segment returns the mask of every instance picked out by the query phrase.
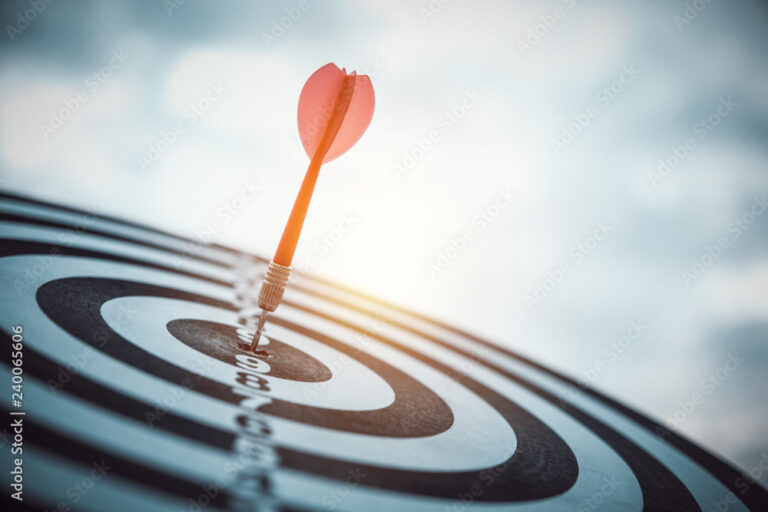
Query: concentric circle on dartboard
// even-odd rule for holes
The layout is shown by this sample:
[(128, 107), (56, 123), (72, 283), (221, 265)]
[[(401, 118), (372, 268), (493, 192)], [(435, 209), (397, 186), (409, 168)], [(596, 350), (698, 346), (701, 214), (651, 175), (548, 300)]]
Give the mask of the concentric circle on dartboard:
[[(78, 497), (77, 506), (86, 509), (194, 510), (208, 505), (216, 509), (451, 510), (708, 510), (726, 503), (730, 510), (762, 510), (768, 503), (765, 490), (720, 460), (628, 408), (512, 352), (432, 320), (305, 275), (293, 285), (267, 329), (267, 340), (256, 354), (242, 348), (240, 338), (254, 309), (251, 296), (266, 260), (218, 246), (203, 245), (142, 226), (4, 194), (0, 199), (0, 274), (5, 285), (0, 292), (5, 338), (16, 323), (24, 328), (25, 463), (28, 503), (41, 510), (71, 505), (67, 496), (80, 476), (97, 475), (100, 483)], [(1, 373), (10, 378), (7, 363)]]

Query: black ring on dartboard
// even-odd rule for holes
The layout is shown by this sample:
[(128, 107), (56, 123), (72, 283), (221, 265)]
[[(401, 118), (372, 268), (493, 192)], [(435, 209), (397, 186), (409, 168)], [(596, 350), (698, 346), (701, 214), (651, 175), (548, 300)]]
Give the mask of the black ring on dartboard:
[[(473, 341), (490, 347), (554, 377), (599, 400), (608, 406), (624, 414), (657, 435), (662, 433), (665, 440), (693, 459), (715, 476), (750, 508), (758, 510), (768, 502), (767, 492), (758, 485), (753, 485), (749, 478), (682, 437), (665, 429), (651, 420), (589, 388), (584, 387), (559, 374), (513, 352), (499, 347), (462, 331), (391, 305), (382, 303), (387, 306), (452, 331)], [(146, 405), (114, 390), (102, 388), (99, 394), (89, 397), (89, 392), (100, 385), (80, 375), (74, 375), (68, 389), (96, 404), (127, 416), (137, 418), (146, 410)], [(597, 427), (607, 431), (611, 440), (603, 438), (616, 450), (615, 442), (633, 444), (633, 443), (586, 413), (517, 376), (471, 354), (462, 354), (514, 380), (560, 407), (590, 428)], [(200, 441), (205, 439), (220, 447), (228, 446), (231, 435), (168, 413), (155, 425), (177, 434)], [(96, 253), (84, 255), (82, 250), (72, 249), (71, 255), (108, 259), (157, 268), (214, 282), (218, 281), (145, 262), (134, 261), (120, 256)], [(31, 351), (31, 357), (27, 358), (33, 374), (53, 375), (59, 366), (41, 354)], [(647, 483), (638, 476), (647, 510), (661, 509), (663, 502), (647, 498), (659, 493), (646, 493)], [(182, 240), (187, 240), (157, 230), (115, 219), (106, 219)], [(50, 208), (61, 208), (36, 201), (0, 193), (0, 197), (41, 205)], [(392, 322), (397, 326), (411, 331), (434, 342), (444, 343), (410, 327)], [(372, 312), (356, 305), (330, 298), (334, 301), (373, 316)], [(739, 480), (750, 483), (747, 489), (735, 487)], [(67, 208), (63, 210), (86, 215), (91, 214), (75, 209)], [(634, 446), (665, 470), (663, 466), (640, 448)], [(630, 460), (617, 450), (632, 468), (638, 474)], [(30, 223), (38, 223), (38, 219), (24, 219)], [(677, 508), (695, 510), (697, 506), (693, 502), (693, 507)], [(34, 249), (26, 254), (44, 253)], [(171, 248), (163, 248), (167, 251), (181, 253)], [(667, 489), (661, 492), (673, 492), (678, 489)], [(677, 485), (684, 488), (680, 482), (673, 477)], [(133, 243), (143, 244), (141, 240), (132, 240)], [(249, 257), (256, 261), (264, 261), (260, 258)], [(223, 248), (232, 254), (236, 251)], [(120, 402), (120, 409), (113, 404)], [(309, 292), (322, 297), (321, 293)], [(2, 333), (3, 338), (7, 338), (7, 333)], [(335, 322), (339, 319), (328, 318)], [(365, 300), (374, 300), (367, 296)], [(451, 350), (457, 349), (448, 345)]]

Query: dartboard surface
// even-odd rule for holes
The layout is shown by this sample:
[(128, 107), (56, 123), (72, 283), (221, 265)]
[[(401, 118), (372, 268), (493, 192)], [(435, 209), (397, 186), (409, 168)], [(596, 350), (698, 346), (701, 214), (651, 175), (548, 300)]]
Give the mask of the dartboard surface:
[(613, 400), (520, 355), (436, 321), (303, 274), (293, 280), (256, 353), (245, 349), (257, 313), (254, 294), (268, 261), (221, 246), (205, 245), (132, 223), (9, 195), (0, 196), (0, 260), (3, 350), (2, 380), (10, 385), (15, 364), (10, 345), (22, 343), (23, 401), (2, 401), (6, 418), (23, 418), (23, 455), (9, 455), (14, 435), (7, 427), (3, 445), (4, 468), (11, 465), (10, 457), (23, 457), (23, 503), (11, 501), (18, 509), (141, 511), (185, 510), (530, 511), (644, 510), (648, 511), (767, 510), (766, 491), (727, 464), (683, 438)]

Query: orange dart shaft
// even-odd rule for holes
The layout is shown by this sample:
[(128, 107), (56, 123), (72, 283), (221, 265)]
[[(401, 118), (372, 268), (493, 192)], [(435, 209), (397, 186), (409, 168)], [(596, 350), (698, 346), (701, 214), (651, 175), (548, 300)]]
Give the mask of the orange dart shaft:
[(288, 220), (285, 227), (277, 249), (273, 259), (274, 262), (286, 267), (290, 267), (292, 260), (309, 206), (322, 162), (325, 155), (318, 152), (311, 160)]
[(278, 264), (286, 267), (290, 267), (311, 199), (321, 165), (343, 121), (354, 91), (356, 75), (352, 74), (345, 77), (336, 99), (321, 142), (311, 160), (295, 202), (285, 227), (273, 261)]

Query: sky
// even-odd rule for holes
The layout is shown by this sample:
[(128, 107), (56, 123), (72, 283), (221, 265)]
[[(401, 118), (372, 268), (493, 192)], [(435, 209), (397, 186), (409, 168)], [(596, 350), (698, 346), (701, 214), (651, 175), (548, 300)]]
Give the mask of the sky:
[(3, 33), (0, 45), (0, 186), (5, 190), (142, 222), (205, 242), (219, 242), (270, 257), (309, 161), (297, 136), (296, 107), (302, 84), (314, 70), (329, 62), (370, 75), (377, 97), (372, 125), (354, 148), (322, 169), (293, 266), (453, 323), (534, 358), (622, 400), (749, 471), (768, 460), (768, 411), (764, 403), (768, 356), (768, 6), (758, 1), (618, 2), (576, 0), (527, 2), (437, 0), (408, 2), (196, 2), (38, 2), (29, 0), (2, 2)]

